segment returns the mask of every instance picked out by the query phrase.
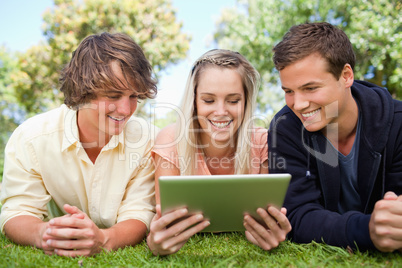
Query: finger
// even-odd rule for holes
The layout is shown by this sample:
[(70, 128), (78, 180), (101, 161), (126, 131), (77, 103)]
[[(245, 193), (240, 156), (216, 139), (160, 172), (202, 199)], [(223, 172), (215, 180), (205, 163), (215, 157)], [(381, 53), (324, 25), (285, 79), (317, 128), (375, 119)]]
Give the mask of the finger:
[(79, 212), (83, 213), (82, 211), (75, 206), (72, 206), (68, 204), (64, 204), (64, 206), (63, 207), (66, 212), (70, 214), (81, 213)]
[(166, 255), (167, 254), (172, 254), (176, 252), (181, 249), (182, 246), (187, 242), (190, 237), (206, 228), (206, 227), (210, 225), (210, 221), (203, 221), (186, 230), (185, 231), (174, 236), (161, 243), (160, 247), (161, 249), (161, 253)]
[(182, 241), (186, 241), (191, 237), (197, 233), (201, 231), (210, 225), (210, 222), (208, 221), (203, 221), (189, 228), (187, 228), (183, 231), (179, 233), (176, 233), (171, 240), (173, 244), (176, 244), (181, 242)]
[(46, 242), (48, 246), (54, 248), (54, 249), (73, 250), (83, 250), (88, 249), (88, 250), (93, 247), (93, 241), (89, 239), (69, 239), (59, 240), (51, 239)]
[(151, 232), (156, 232), (160, 231), (164, 229), (173, 222), (187, 215), (188, 215), (188, 210), (185, 208), (181, 209), (179, 209), (172, 212), (166, 214), (162, 216), (151, 224)]
[[(61, 228), (85, 228), (91, 225), (92, 221), (89, 219), (85, 217), (83, 218), (79, 216), (78, 217), (74, 216), (70, 216), (72, 217), (61, 217), (55, 218), (50, 220), (49, 223), (50, 228), (58, 227)], [(77, 215), (81, 215), (83, 214), (79, 214)]]
[[(202, 214), (197, 214), (188, 218), (181, 220), (173, 225), (160, 232), (155, 232), (154, 239), (156, 243), (161, 243), (166, 240), (173, 237), (176, 237), (184, 231), (203, 220), (203, 218)], [(163, 219), (164, 215), (161, 219)], [(178, 240), (177, 238), (176, 241)]]
[(59, 256), (71, 257), (86, 256), (91, 256), (92, 254), (92, 252), (91, 251), (87, 249), (77, 250), (71, 250), (59, 249), (55, 249), (53, 253)]
[(50, 249), (52, 250), (44, 250), (44, 253), (47, 255), (51, 255), (55, 254), (54, 251), (54, 249)]
[(248, 232), (254, 239), (251, 239), (251, 237), (246, 235), (246, 237), (249, 241), (265, 250), (269, 250), (278, 246), (279, 244), (278, 240), (275, 237), (272, 233), (272, 231), (268, 229), (266, 229), (260, 224), (253, 219), (250, 215), (246, 215), (244, 219), (244, 226)]
[(282, 207), (280, 211), (282, 211), (280, 212), (286, 216), (287, 214), (287, 209), (284, 207)]
[[(268, 229), (273, 230), (278, 229), (278, 225), (276, 219), (268, 213), (268, 211), (264, 209), (260, 208), (257, 209), (257, 214), (261, 217), (268, 228)], [(276, 212), (284, 217), (286, 217), (280, 211), (273, 207), (267, 207), (269, 208), (267, 209), (271, 208), (272, 211)]]
[(245, 232), (245, 234), (248, 241), (249, 241), (255, 245), (260, 246), (258, 242), (257, 241), (247, 229)]
[[(269, 208), (268, 206), (268, 212), (276, 222), (275, 226), (278, 226), (279, 223), (279, 227), (287, 233), (291, 231), (291, 225), (287, 217), (286, 218), (286, 214), (284, 214), (280, 211), (274, 207), (270, 206)], [(269, 226), (270, 230), (272, 226)], [(282, 208), (285, 209), (286, 211), (286, 208)]]
[[(46, 233), (51, 236), (53, 236), (60, 240), (68, 239), (86, 239), (95, 235), (97, 228), (95, 224), (91, 220), (83, 219), (76, 219), (73, 217), (65, 219), (57, 219), (57, 223), (54, 223), (51, 227), (46, 230)], [(56, 218), (55, 221), (56, 222)]]
[(397, 200), (398, 198), (398, 197), (394, 192), (390, 191), (389, 191), (385, 193), (384, 198), (386, 200)]

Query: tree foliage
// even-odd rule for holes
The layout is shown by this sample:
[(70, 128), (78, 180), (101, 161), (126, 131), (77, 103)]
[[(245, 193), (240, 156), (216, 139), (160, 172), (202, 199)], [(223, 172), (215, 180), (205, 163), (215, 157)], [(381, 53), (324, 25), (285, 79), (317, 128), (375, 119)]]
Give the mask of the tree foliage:
[(394, 97), (402, 99), (402, 27), (401, 4), (400, 0), (342, 0), (338, 1), (326, 0), (319, 1), (309, 0), (239, 0), (235, 8), (227, 9), (222, 12), (215, 34), (215, 39), (219, 47), (237, 50), (250, 60), (262, 76), (263, 86), (258, 98), (259, 110), (265, 113), (272, 113), (278, 110), (283, 104), (283, 95), (279, 87), (279, 76), (272, 61), (272, 48), (279, 42), (290, 27), (296, 24), (317, 21), (327, 21), (343, 29), (350, 39), (354, 47), (357, 58), (354, 78), (367, 80), (387, 88)]
[(71, 58), (71, 54), (86, 36), (103, 32), (123, 32), (132, 37), (143, 49), (146, 56), (151, 63), (157, 76), (162, 70), (184, 58), (189, 47), (190, 37), (181, 32), (182, 24), (176, 21), (175, 13), (170, 0), (155, 0), (151, 1), (141, 0), (54, 0), (54, 6), (43, 14), (44, 21), (43, 30), (47, 42), (31, 48), (25, 54), (20, 57), (21, 73), (14, 85), (15, 94), (29, 116), (60, 104), (62, 97), (58, 90), (59, 86), (58, 81), (60, 72), (63, 67)]
[(18, 67), (17, 62), (13, 56), (12, 58), (12, 53), (4, 47), (0, 47), (0, 124), (1, 128), (0, 135), (0, 183), (2, 179), (4, 160), (4, 151), (6, 143), (10, 134), (15, 128), (17, 124), (14, 114), (17, 109), (16, 105), (9, 105), (16, 102), (13, 93), (11, 86), (13, 76), (18, 73)]

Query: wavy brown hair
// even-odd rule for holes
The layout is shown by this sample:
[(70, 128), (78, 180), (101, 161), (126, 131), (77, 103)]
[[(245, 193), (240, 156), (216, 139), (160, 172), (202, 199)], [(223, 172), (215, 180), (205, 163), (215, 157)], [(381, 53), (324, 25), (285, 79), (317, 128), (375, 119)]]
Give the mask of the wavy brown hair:
[[(91, 100), (96, 99), (97, 93), (111, 89), (124, 90), (129, 90), (135, 92), (139, 99), (154, 98), (157, 92), (156, 80), (153, 76), (152, 68), (149, 62), (146, 58), (140, 46), (133, 41), (129, 36), (121, 33), (110, 34), (105, 32), (98, 35), (90, 35), (84, 39), (73, 53), (70, 61), (63, 70), (60, 78), (61, 86), (61, 90), (64, 94), (65, 98), (64, 103), (71, 108), (77, 109), (81, 105), (87, 103)], [(125, 81), (120, 81), (113, 72), (112, 62), (116, 62), (122, 71)]]

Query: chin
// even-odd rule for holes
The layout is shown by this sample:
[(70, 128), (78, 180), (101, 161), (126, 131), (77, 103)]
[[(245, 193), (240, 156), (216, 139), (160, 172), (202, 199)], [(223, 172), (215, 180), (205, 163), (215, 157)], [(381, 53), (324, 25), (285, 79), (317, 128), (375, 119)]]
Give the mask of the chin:
[(310, 124), (303, 123), (304, 128), (308, 131), (310, 132), (314, 132), (321, 131), (325, 126), (320, 125), (322, 124), (316, 123), (308, 123)]

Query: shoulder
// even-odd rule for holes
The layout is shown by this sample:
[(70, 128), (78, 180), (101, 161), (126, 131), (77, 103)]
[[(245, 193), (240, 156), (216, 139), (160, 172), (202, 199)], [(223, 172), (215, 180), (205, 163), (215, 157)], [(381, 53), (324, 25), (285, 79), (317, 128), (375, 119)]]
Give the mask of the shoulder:
[(156, 138), (154, 146), (152, 150), (152, 155), (155, 160), (156, 155), (158, 155), (168, 161), (172, 163), (177, 167), (179, 166), (177, 158), (177, 143), (179, 143), (175, 140), (177, 124), (171, 124), (162, 129), (158, 134)]
[(134, 116), (133, 115), (127, 123), (124, 130), (125, 132), (126, 138), (127, 138), (134, 141), (137, 140), (145, 139), (150, 140), (155, 140), (155, 137), (159, 131), (159, 128), (142, 118)]
[(71, 117), (72, 119), (76, 114), (76, 112), (68, 108), (64, 104), (62, 106), (40, 114), (34, 116), (28, 119), (18, 126), (14, 132), (12, 136), (17, 136), (21, 139), (34, 139), (40, 136), (45, 136), (57, 132), (63, 131), (64, 129), (65, 121)]
[(178, 124), (174, 123), (163, 128), (158, 134), (156, 138), (155, 143), (157, 145), (165, 145), (175, 140), (177, 125)]
[(396, 100), (394, 98), (393, 103), (394, 101), (395, 112), (398, 113), (402, 113), (402, 101)]
[(268, 130), (262, 127), (253, 127), (252, 132), (252, 137), (253, 141), (259, 144), (262, 144), (267, 143)]

